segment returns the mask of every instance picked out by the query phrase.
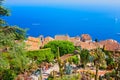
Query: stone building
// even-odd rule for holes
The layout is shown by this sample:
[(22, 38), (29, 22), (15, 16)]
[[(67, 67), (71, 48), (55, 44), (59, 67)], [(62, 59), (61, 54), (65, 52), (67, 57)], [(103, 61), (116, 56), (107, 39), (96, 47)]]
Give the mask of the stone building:
[(69, 35), (55, 35), (55, 40), (62, 40), (69, 41), (70, 39)]
[(54, 38), (53, 38), (49, 36), (45, 38), (44, 41), (44, 45), (48, 43), (49, 42), (54, 40)]
[(91, 36), (88, 34), (82, 34), (81, 37), (81, 41), (84, 42), (91, 42), (92, 40)]
[(40, 48), (41, 43), (40, 38), (31, 37), (27, 37), (29, 38), (25, 41), (26, 45), (26, 49), (29, 51), (41, 49)]

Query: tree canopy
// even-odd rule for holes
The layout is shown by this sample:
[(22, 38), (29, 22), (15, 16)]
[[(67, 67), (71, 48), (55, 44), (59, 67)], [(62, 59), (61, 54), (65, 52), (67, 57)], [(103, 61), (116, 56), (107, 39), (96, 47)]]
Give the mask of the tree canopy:
[(72, 42), (66, 41), (60, 41), (54, 40), (56, 41), (52, 41), (45, 45), (44, 48), (51, 48), (52, 53), (56, 56), (55, 57), (57, 56), (57, 47), (59, 47), (60, 56), (61, 56), (65, 54), (72, 53), (74, 52), (75, 48)]
[(3, 24), (4, 25), (7, 23), (1, 18), (4, 16), (9, 16), (10, 15), (10, 11), (6, 8), (2, 6), (2, 2), (5, 0), (0, 0), (0, 28)]
[(51, 54), (51, 49), (49, 48), (45, 49), (38, 50), (32, 51), (28, 51), (27, 53), (27, 57), (28, 57), (33, 60), (37, 62), (39, 64), (44, 61), (49, 62), (50, 62), (54, 60), (54, 56), (55, 55)]
[(24, 44), (24, 40), (26, 36), (25, 33), (26, 35), (26, 31), (16, 26), (11, 26), (6, 24), (6, 23), (2, 18), (5, 16), (9, 16), (9, 10), (2, 6), (2, 1), (3, 1), (5, 0), (0, 0), (0, 62), (1, 60), (0, 65), (0, 80), (13, 80), (17, 74), (18, 75), (21, 72), (25, 70), (23, 69), (27, 69), (27, 65), (29, 62), (29, 60), (24, 53), (26, 53)]
[(24, 40), (26, 36), (25, 33), (26, 35), (26, 31), (16, 26), (11, 26), (6, 24), (6, 23), (2, 18), (2, 17), (7, 16), (9, 16), (10, 12), (9, 10), (2, 6), (2, 2), (5, 0), (0, 0), (0, 47), (9, 47), (14, 45), (12, 44), (14, 44), (16, 40)]

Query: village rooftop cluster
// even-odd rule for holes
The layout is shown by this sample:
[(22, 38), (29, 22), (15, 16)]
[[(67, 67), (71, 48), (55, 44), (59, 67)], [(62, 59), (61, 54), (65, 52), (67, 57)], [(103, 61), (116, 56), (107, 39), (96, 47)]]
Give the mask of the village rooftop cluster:
[(109, 39), (100, 41), (96, 41), (92, 40), (92, 37), (88, 34), (82, 34), (81, 36), (71, 37), (68, 35), (55, 35), (55, 37), (53, 38), (49, 36), (47, 37), (43, 37), (42, 35), (36, 38), (34, 37), (29, 36), (25, 42), (27, 46), (27, 50), (31, 50), (29, 51), (34, 50), (38, 50), (43, 47), (43, 46), (51, 41), (56, 40), (58, 40), (69, 41), (73, 43), (75, 47), (81, 47), (83, 49), (91, 50), (95, 49), (99, 47), (99, 48), (103, 48), (108, 51), (115, 51), (119, 52), (120, 50), (120, 46), (119, 42), (115, 41), (117, 40)]

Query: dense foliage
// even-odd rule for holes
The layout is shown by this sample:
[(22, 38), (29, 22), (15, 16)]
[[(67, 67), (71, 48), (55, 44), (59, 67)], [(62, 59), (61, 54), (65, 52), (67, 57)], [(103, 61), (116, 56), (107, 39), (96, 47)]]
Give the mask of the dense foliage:
[(2, 1), (3, 1), (5, 0), (1, 0), (0, 3), (0, 47), (4, 47), (1, 49), (5, 49), (5, 48), (14, 46), (14, 45), (17, 39), (18, 40), (24, 40), (26, 36), (26, 31), (16, 26), (11, 26), (6, 23), (2, 18), (2, 17), (7, 16), (9, 16), (9, 10), (2, 6)]
[[(6, 52), (2, 52), (0, 55), (0, 61), (1, 59), (0, 68), (0, 74), (3, 74), (1, 75), (0, 76), (0, 80), (2, 78), (3, 79), (3, 77), (6, 78), (7, 78), (7, 75), (4, 75), (7, 74), (7, 71), (9, 75), (10, 73), (12, 78), (13, 77), (14, 79), (16, 74), (17, 75), (22, 72), (23, 72), (23, 71), (28, 69), (28, 65), (27, 64), (29, 63), (29, 59), (27, 58), (25, 54), (27, 52), (24, 50), (24, 46), (23, 43), (18, 44), (14, 45), (14, 47), (10, 47), (12, 48), (10, 50)], [(6, 79), (4, 79), (4, 80), (8, 80)], [(13, 73), (14, 75), (12, 76)]]
[(63, 54), (74, 53), (72, 52), (76, 49), (75, 48), (72, 42), (66, 41), (52, 41), (50, 42), (43, 47), (46, 48), (51, 48), (52, 53), (55, 55), (56, 58), (57, 54), (56, 51), (57, 53), (57, 47), (59, 47), (60, 56), (65, 55)]
[(0, 77), (2, 77), (2, 80), (15, 80), (13, 79), (17, 76), (16, 75), (13, 70), (7, 69), (5, 69), (2, 73)]
[(10, 47), (14, 46), (15, 43), (16, 45), (16, 41), (20, 40), (24, 40), (26, 36), (25, 33), (26, 33), (25, 30), (22, 29), (18, 27), (14, 26), (10, 27), (12, 26), (4, 26), (6, 27), (1, 27), (0, 30), (0, 47)]
[(0, 80), (14, 80), (14, 79), (16, 76), (17, 75), (22, 72), (28, 68), (27, 64), (29, 63), (29, 59), (27, 58), (25, 54), (26, 52), (24, 42), (25, 36), (26, 38), (25, 32), (24, 30), (18, 27), (14, 26), (10, 26), (7, 24), (6, 23), (2, 18), (2, 17), (7, 16), (9, 16), (9, 10), (5, 8), (2, 5), (2, 1), (4, 0), (0, 0), (0, 62), (1, 60), (0, 65)]
[(73, 55), (75, 56), (70, 57), (70, 62), (71, 60), (74, 64), (78, 65), (80, 61), (80, 60), (77, 55)]
[[(7, 16), (9, 16), (10, 15), (9, 10), (2, 6), (2, 2), (5, 0), (0, 0), (0, 17)], [(0, 27), (5, 24), (7, 23), (1, 18), (0, 19)]]
[(27, 56), (31, 59), (35, 61), (39, 64), (44, 61), (49, 62), (53, 61), (54, 57), (55, 56), (51, 53), (51, 49), (49, 48), (45, 49), (38, 50), (34, 51), (31, 51), (27, 52)]

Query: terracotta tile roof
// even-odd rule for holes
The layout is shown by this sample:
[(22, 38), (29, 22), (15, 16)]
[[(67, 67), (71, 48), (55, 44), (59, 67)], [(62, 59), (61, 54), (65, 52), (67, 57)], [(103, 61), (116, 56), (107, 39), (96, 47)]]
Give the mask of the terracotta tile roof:
[(103, 46), (98, 43), (94, 42), (84, 42), (80, 41), (78, 42), (77, 42), (73, 45), (78, 46), (79, 46), (83, 49), (85, 49), (90, 50), (95, 49), (99, 47), (102, 48)]
[(120, 51), (120, 45), (117, 41), (110, 39), (108, 40), (106, 40), (98, 42), (99, 43), (93, 42), (87, 42), (77, 41), (73, 44), (76, 46), (79, 46), (83, 49), (88, 49), (89, 50), (99, 48), (97, 47), (103, 48), (104, 46), (105, 50), (112, 51)]
[(104, 46), (105, 50), (112, 51), (120, 51), (120, 44), (116, 41), (112, 39), (108, 39), (110, 40), (101, 41), (100, 44)]

